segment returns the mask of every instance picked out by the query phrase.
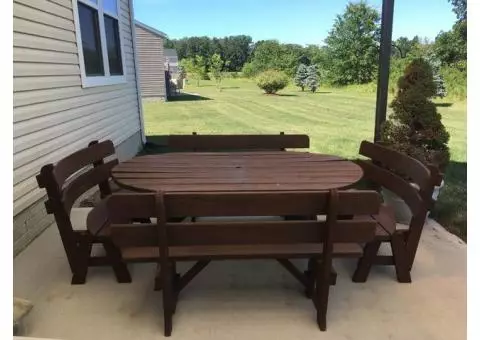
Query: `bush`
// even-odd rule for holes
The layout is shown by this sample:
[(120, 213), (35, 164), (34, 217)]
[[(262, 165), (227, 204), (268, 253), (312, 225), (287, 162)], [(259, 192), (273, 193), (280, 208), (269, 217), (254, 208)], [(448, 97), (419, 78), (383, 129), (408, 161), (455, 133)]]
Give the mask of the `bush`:
[(446, 88), (448, 93), (448, 97), (451, 97), (462, 100), (465, 100), (467, 95), (467, 73), (465, 69), (460, 69), (457, 67), (448, 66), (440, 68), (440, 73), (443, 77), (445, 81)]
[(256, 79), (257, 86), (264, 90), (268, 94), (274, 94), (288, 85), (288, 76), (284, 72), (272, 70), (268, 70), (261, 73)]
[(253, 63), (249, 62), (250, 63), (245, 63), (243, 67), (241, 72), (243, 77), (248, 78), (252, 78), (256, 76), (258, 72), (258, 71), (256, 67)]
[(382, 130), (382, 141), (394, 149), (417, 159), (425, 164), (432, 163), (444, 169), (448, 162), (450, 157), (448, 145), (449, 135), (441, 121), (441, 117), (435, 105), (430, 99), (436, 95), (437, 86), (434, 80), (432, 69), (428, 62), (423, 59), (415, 59), (408, 65), (403, 76), (399, 78), (397, 85), (398, 89), (397, 95), (391, 104), (393, 112), (385, 123)]

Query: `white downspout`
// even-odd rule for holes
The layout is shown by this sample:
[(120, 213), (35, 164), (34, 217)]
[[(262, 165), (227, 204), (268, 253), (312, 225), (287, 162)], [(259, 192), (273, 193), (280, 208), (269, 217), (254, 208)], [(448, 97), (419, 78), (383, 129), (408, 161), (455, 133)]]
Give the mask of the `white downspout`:
[(147, 143), (146, 142), (145, 129), (144, 124), (143, 109), (141, 91), (139, 78), (139, 72), (137, 56), (136, 37), (136, 28), (134, 16), (133, 0), (128, 0), (129, 4), (130, 15), (131, 33), (133, 45), (134, 64), (135, 70), (135, 77), (137, 92), (137, 96), (139, 111), (139, 115), (141, 131), (141, 135), (143, 144)]

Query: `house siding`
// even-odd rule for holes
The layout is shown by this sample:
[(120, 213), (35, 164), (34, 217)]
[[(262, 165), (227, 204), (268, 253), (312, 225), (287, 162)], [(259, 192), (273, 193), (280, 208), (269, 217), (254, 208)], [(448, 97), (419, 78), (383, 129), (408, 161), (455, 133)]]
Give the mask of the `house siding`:
[(127, 82), (117, 85), (82, 88), (78, 53), (76, 40), (72, 0), (13, 0), (13, 95), (14, 99), (13, 118), (14, 139), (13, 168), (14, 251), (17, 252), (53, 221), (47, 216), (42, 203), (45, 197), (45, 191), (37, 186), (35, 177), (43, 165), (54, 162), (87, 145), (89, 141), (111, 139), (124, 159), (131, 157), (141, 148), (141, 115), (137, 90), (129, 0), (120, 0), (120, 28), (123, 32), (123, 47), (125, 58), (125, 70)]
[(157, 35), (150, 32), (141, 27), (136, 26), (136, 40), (140, 82), (142, 97), (150, 97), (162, 99), (166, 97), (164, 56), (163, 39)]

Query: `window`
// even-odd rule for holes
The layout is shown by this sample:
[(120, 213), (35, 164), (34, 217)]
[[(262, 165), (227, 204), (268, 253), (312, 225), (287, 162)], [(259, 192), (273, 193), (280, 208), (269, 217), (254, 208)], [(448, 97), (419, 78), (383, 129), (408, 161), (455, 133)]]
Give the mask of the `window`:
[(75, 3), (75, 16), (77, 32), (77, 40), (81, 70), (82, 84), (85, 87), (117, 84), (126, 81), (124, 74), (124, 60), (122, 46), (122, 39), (120, 27), (119, 4), (119, 0), (76, 0)]

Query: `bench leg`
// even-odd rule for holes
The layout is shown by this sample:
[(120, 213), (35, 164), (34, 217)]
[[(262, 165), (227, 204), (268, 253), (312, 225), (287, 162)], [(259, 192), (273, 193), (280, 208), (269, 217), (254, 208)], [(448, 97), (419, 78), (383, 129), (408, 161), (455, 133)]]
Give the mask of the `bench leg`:
[(171, 268), (162, 268), (161, 272), (162, 280), (163, 305), (164, 315), (164, 336), (171, 336), (172, 330), (172, 324), (173, 312), (174, 308), (173, 306), (174, 302), (173, 291), (173, 283), (172, 272)]
[(315, 304), (317, 311), (317, 323), (321, 331), (326, 331), (326, 320), (327, 314), (329, 293), (330, 283), (330, 272), (326, 272), (326, 269), (324, 268), (325, 264), (318, 260), (316, 260), (315, 267), (316, 286), (315, 297)]
[(132, 281), (131, 276), (129, 272), (126, 264), (123, 260), (120, 252), (116, 246), (109, 241), (102, 243), (112, 267), (118, 283), (131, 283)]
[(364, 248), (363, 256), (359, 260), (357, 266), (352, 278), (352, 281), (357, 283), (366, 282), (371, 268), (377, 255), (381, 242), (379, 241), (373, 241), (366, 244)]
[(86, 282), (86, 278), (88, 270), (88, 261), (91, 253), (92, 245), (88, 240), (80, 240), (77, 247), (76, 251), (75, 260), (75, 266), (73, 269), (73, 274), (71, 282), (72, 285), (83, 284)]
[(315, 263), (316, 259), (312, 258), (308, 259), (308, 264), (307, 271), (304, 273), (307, 278), (307, 283), (308, 283), (305, 290), (305, 294), (307, 298), (312, 298), (314, 293), (315, 285)]
[(411, 283), (410, 268), (409, 269), (408, 256), (407, 251), (406, 251), (404, 239), (402, 235), (397, 233), (394, 233), (391, 238), (391, 245), (395, 267), (398, 282), (403, 283)]

